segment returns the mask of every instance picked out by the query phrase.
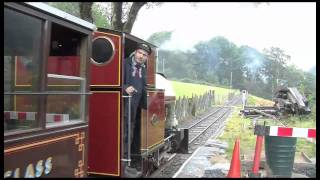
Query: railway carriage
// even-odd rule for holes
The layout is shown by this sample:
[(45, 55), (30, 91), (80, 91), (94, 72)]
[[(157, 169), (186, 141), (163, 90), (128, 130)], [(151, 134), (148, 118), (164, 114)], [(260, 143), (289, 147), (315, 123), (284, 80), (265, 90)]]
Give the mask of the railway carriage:
[(92, 33), (95, 29), (94, 25), (44, 4), (40, 3), (4, 3), (4, 134), (4, 177), (83, 177), (87, 175), (88, 127), (88, 116), (87, 116), (89, 88), (88, 80), (91, 49)]
[[(174, 119), (172, 113), (166, 113), (166, 107), (174, 102), (174, 96), (165, 96), (165, 89), (156, 89), (156, 75), (157, 47), (130, 34), (96, 27), (92, 24), (42, 3), (4, 3), (4, 100), (4, 177), (67, 177), (108, 176), (125, 177), (124, 168), (130, 164), (130, 158), (122, 152), (131, 153), (138, 161), (142, 169), (143, 176), (147, 176), (164, 161), (164, 153), (169, 152), (179, 151), (181, 141), (187, 142), (184, 130), (173, 129), (168, 122)], [(147, 109), (141, 112), (141, 119), (138, 123), (131, 148), (124, 145), (124, 133), (128, 131), (124, 126), (124, 101), (127, 97), (122, 95), (123, 89), (123, 69), (125, 59), (133, 53), (138, 43), (148, 43), (151, 48), (152, 52), (147, 63)]]

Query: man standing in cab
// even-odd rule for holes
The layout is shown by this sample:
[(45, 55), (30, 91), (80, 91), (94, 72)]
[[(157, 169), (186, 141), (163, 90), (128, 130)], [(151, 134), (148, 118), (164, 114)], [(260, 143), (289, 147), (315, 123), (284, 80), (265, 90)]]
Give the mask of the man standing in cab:
[[(124, 156), (127, 156), (126, 158), (131, 160), (130, 166), (125, 166), (125, 176), (130, 177), (139, 177), (142, 175), (140, 163), (136, 162), (138, 160), (131, 156), (129, 158), (127, 154), (131, 154), (131, 149), (135, 149), (139, 148), (136, 143), (132, 143), (133, 141), (138, 142), (137, 138), (140, 138), (139, 133), (137, 131), (141, 117), (141, 108), (146, 109), (147, 107), (147, 95), (146, 70), (146, 63), (152, 51), (150, 47), (146, 43), (142, 43), (137, 46), (135, 51), (129, 57), (125, 59), (124, 70), (124, 81), (123, 85), (124, 89), (124, 95), (131, 96), (130, 104), (128, 100), (129, 99), (125, 99), (125, 131)], [(128, 127), (130, 123), (130, 135), (128, 135)], [(128, 142), (133, 148), (128, 149)], [(129, 116), (129, 105), (131, 112)]]

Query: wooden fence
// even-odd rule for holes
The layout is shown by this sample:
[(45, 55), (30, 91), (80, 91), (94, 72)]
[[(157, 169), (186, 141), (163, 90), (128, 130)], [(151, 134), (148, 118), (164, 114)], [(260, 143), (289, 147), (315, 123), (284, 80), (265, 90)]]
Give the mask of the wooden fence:
[(188, 98), (184, 96), (183, 97), (176, 100), (175, 107), (175, 116), (178, 121), (180, 121), (184, 119), (189, 117), (194, 116), (207, 110), (213, 105), (215, 101), (215, 98), (214, 91), (211, 91), (211, 90), (206, 93), (200, 96), (194, 95), (193, 94), (191, 98)]

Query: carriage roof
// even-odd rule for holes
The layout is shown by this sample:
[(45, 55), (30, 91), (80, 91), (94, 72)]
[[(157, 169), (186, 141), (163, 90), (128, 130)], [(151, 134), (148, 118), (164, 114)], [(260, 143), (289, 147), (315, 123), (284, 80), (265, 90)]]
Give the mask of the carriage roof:
[(24, 4), (31, 6), (33, 8), (41, 10), (45, 12), (54, 16), (56, 16), (60, 18), (65, 19), (69, 21), (79, 25), (86, 28), (90, 29), (95, 30), (97, 29), (95, 25), (91, 23), (81, 19), (77, 17), (67, 13), (63, 11), (48, 5), (44, 3), (38, 2), (25, 2)]

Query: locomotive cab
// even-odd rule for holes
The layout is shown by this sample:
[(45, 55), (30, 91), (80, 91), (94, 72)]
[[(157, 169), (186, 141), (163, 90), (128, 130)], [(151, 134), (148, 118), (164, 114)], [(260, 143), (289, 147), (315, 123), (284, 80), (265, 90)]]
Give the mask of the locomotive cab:
[[(100, 28), (93, 34), (92, 48), (90, 89), (92, 93), (90, 97), (89, 121), (89, 141), (88, 164), (88, 173), (92, 175), (97, 175), (118, 176), (125, 177), (124, 170), (126, 166), (137, 166), (142, 172), (145, 177), (148, 173), (150, 162), (159, 148), (164, 145), (165, 112), (164, 103), (164, 90), (155, 89), (155, 68), (157, 56), (157, 47), (143, 40), (129, 34), (107, 29)], [(126, 110), (124, 102), (127, 97), (123, 94), (124, 90), (123, 84), (124, 76), (124, 63), (127, 58), (132, 55), (139, 43), (146, 43), (151, 47), (152, 51), (146, 63), (147, 79), (147, 109), (142, 109), (140, 113), (142, 118), (136, 124), (134, 139), (130, 146), (125, 145), (127, 140), (124, 134), (128, 132), (128, 128), (125, 125), (124, 115)], [(131, 164), (134, 159), (136, 163), (135, 165)]]

